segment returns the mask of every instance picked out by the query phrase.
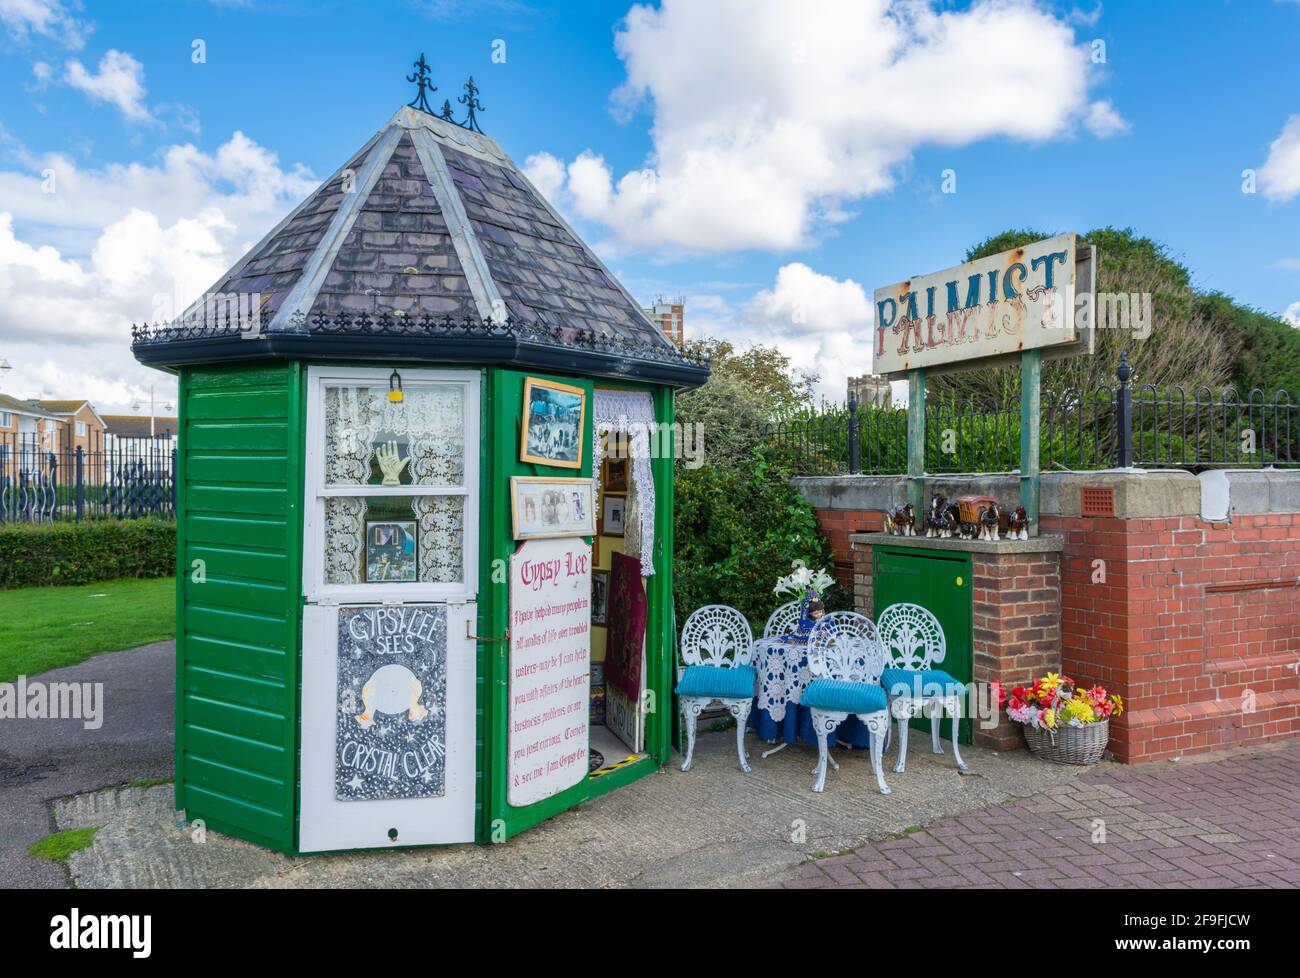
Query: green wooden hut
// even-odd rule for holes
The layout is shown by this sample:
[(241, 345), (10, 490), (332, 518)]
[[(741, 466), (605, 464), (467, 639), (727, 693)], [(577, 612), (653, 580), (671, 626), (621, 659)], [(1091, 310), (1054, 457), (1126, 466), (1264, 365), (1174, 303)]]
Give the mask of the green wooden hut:
[[(179, 385), (176, 805), (210, 828), (288, 853), (471, 841), (500, 842), (552, 815), (652, 772), (669, 759), (673, 637), (672, 572), (674, 392), (704, 382), (709, 368), (671, 343), (493, 139), (464, 124), (407, 105), (174, 323), (135, 329), (132, 349), (141, 362), (176, 373)], [(635, 457), (621, 462), (600, 453), (605, 433), (627, 435)]]

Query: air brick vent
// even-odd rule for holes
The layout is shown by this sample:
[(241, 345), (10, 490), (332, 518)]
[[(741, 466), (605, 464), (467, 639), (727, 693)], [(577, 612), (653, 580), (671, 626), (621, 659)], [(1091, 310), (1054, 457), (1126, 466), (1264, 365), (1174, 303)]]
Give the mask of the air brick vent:
[(1113, 517), (1115, 513), (1113, 487), (1103, 486), (1090, 486), (1080, 488), (1080, 512), (1083, 517)]

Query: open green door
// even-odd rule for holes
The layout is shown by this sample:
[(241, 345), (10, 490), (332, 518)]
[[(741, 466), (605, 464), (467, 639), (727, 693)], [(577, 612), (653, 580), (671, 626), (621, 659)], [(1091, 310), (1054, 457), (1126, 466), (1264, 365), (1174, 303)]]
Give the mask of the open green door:
[[(890, 546), (875, 546), (873, 554), (874, 619), (878, 621), (881, 613), (891, 604), (906, 602), (920, 605), (936, 616), (943, 630), (946, 642), (946, 656), (939, 667), (964, 683), (971, 683), (973, 676), (971, 558), (968, 553), (924, 550)], [(961, 719), (961, 744), (971, 743), (973, 727), (971, 717)], [(912, 721), (913, 727), (928, 734), (930, 726), (929, 718), (917, 718)], [(951, 721), (945, 718), (941, 725), (941, 737), (951, 738)]]

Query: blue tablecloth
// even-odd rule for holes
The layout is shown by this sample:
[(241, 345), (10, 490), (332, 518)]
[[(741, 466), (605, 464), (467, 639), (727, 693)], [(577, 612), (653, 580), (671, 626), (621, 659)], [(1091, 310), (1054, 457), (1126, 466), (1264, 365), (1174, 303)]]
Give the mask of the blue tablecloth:
[[(749, 726), (762, 741), (773, 742), (782, 741), (788, 744), (802, 743), (816, 746), (817, 740), (811, 724), (811, 710), (807, 707), (792, 704), (787, 709), (784, 719), (779, 723), (772, 720), (767, 710), (755, 706), (750, 715)], [(869, 746), (870, 734), (865, 725), (854, 715), (845, 720), (828, 740), (832, 746), (837, 742), (864, 749)]]

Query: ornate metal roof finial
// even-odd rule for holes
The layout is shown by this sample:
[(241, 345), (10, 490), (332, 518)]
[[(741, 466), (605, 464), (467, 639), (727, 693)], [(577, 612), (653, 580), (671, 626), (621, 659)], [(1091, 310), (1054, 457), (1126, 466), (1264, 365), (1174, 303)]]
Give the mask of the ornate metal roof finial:
[(434, 92), (438, 88), (429, 82), (429, 69), (422, 52), (418, 61), (412, 63), (416, 71), (406, 76), (406, 81), (418, 84), (417, 96), (408, 105), (432, 115), (433, 111), (428, 102), (426, 92)]
[(481, 133), (483, 133), (476, 120), (476, 111), (486, 111), (476, 97), (479, 91), (471, 76), (464, 87), (466, 94), (459, 97), (457, 101), (467, 106), (467, 118), (461, 125), (465, 128)]
[(444, 120), (454, 123), (453, 112), (449, 100), (445, 100), (439, 117)]

